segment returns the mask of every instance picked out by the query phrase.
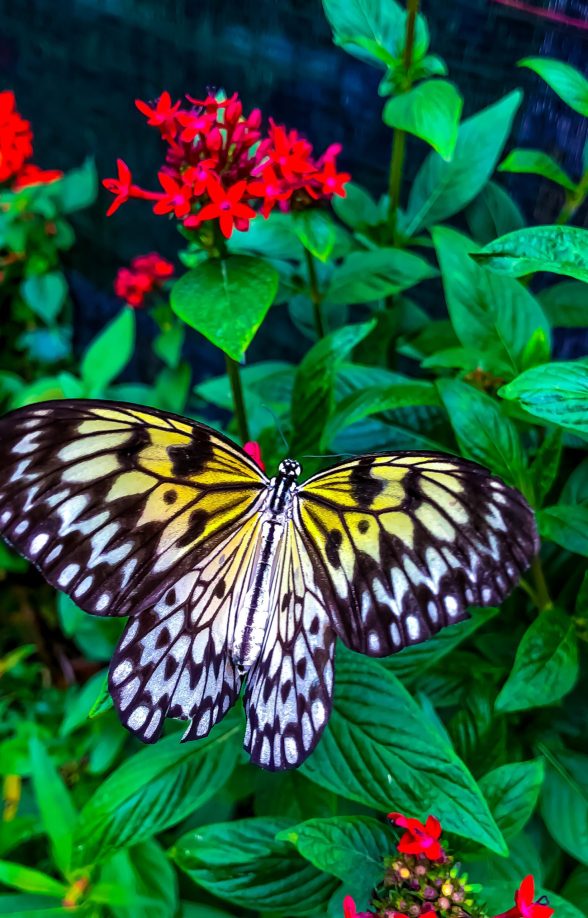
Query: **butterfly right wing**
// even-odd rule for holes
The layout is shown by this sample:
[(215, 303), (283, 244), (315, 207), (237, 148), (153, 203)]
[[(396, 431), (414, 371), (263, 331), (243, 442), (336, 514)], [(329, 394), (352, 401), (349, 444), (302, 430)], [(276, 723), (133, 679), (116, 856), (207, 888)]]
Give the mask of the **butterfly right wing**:
[(152, 608), (130, 618), (110, 666), (109, 688), (120, 718), (125, 726), (145, 742), (154, 742), (160, 737), (165, 717), (191, 721), (183, 736), (183, 741), (204, 737), (223, 716), (238, 697), (242, 679), (231, 661), (230, 644), (238, 611), (251, 584), (257, 567), (260, 543), (261, 516), (254, 510), (242, 523), (239, 529), (229, 535), (191, 571), (180, 576)]

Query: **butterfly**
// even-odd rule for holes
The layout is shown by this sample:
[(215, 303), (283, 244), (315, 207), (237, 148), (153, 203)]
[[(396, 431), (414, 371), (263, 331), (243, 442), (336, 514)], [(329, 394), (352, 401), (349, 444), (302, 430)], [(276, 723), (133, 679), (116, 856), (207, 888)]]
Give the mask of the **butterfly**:
[(35, 404), (15, 411), (0, 420), (0, 534), (54, 585), (90, 614), (129, 617), (109, 670), (109, 688), (122, 723), (145, 743), (159, 739), (165, 717), (188, 720), (183, 741), (206, 736), (244, 690), (246, 721), (245, 747), (255, 764), (274, 770), (299, 766), (313, 750), (329, 719), (332, 703), (336, 637), (352, 650), (379, 658), (431, 637), (443, 627), (467, 618), (467, 605), (499, 604), (509, 593), (539, 548), (533, 513), (522, 496), (476, 463), (439, 452), (402, 452), (349, 459), (299, 484), (300, 465), (286, 458), (271, 480), (233, 441), (203, 424), (150, 408), (104, 401), (67, 400)]

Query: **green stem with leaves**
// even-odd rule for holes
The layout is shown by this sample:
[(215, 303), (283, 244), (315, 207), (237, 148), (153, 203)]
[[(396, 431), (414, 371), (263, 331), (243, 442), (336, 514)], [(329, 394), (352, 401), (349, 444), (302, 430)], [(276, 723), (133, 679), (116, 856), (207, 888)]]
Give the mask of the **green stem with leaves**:
[[(388, 215), (391, 234), (394, 240), (397, 229), (397, 216), (399, 206), (405, 156), (406, 138), (405, 130), (393, 129), (393, 135), (389, 174), (389, 208)], [(404, 79), (401, 92), (408, 92), (412, 86), (412, 80), (411, 71), (414, 47), (416, 23), (420, 0), (407, 0), (405, 42), (403, 56)]]
[(313, 255), (309, 250), (304, 248), (308, 274), (310, 298), (313, 306), (313, 315), (315, 327), (319, 339), (325, 338), (325, 327), (321, 309), (323, 296), (320, 292)]
[(555, 222), (559, 225), (565, 225), (571, 220), (577, 211), (582, 205), (588, 195), (588, 167), (581, 178), (575, 190), (567, 194), (565, 202)]
[(249, 430), (244, 397), (240, 374), (239, 365), (234, 359), (225, 354), (226, 368), (228, 378), (230, 383), (237, 426), (240, 439), (244, 443), (250, 440)]
[(553, 603), (550, 597), (542, 566), (540, 556), (536, 555), (531, 565), (530, 572), (533, 583), (533, 589), (534, 599), (540, 612), (553, 607)]

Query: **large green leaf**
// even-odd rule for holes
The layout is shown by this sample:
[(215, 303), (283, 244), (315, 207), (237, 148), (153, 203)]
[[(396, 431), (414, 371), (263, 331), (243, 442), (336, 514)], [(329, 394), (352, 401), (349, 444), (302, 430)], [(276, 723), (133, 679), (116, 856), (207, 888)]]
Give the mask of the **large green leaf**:
[(68, 289), (64, 275), (59, 270), (29, 277), (22, 282), (21, 289), (22, 296), (33, 312), (49, 324), (53, 323), (57, 317), (67, 297)]
[(77, 814), (68, 791), (41, 741), (34, 736), (30, 742), (31, 775), (36, 798), (43, 827), (50, 840), (54, 859), (57, 866), (62, 874), (67, 877), (71, 859), (73, 835), (77, 819)]
[(3, 860), (0, 860), (0, 883), (26, 892), (36, 893), (63, 898), (67, 891), (67, 885), (40, 871), (23, 865)]
[[(323, 0), (324, 12), (333, 30), (334, 41), (355, 56), (376, 66), (393, 65), (404, 49), (406, 12), (396, 0)], [(424, 18), (419, 15), (416, 20), (415, 41), (413, 53), (416, 59), (424, 55), (428, 46), (428, 32)]]
[(188, 832), (177, 841), (170, 853), (175, 862), (196, 883), (220, 898), (228, 899), (234, 906), (262, 911), (301, 915), (322, 912), (330, 896), (338, 884), (336, 880), (328, 878), (300, 855), (290, 843), (275, 838), (278, 834), (289, 828), (289, 820), (274, 818), (250, 818), (206, 826)]
[(575, 68), (569, 64), (556, 59), (544, 57), (528, 57), (518, 62), (518, 66), (524, 66), (534, 71), (552, 88), (563, 101), (573, 109), (588, 118), (588, 80)]
[(457, 141), (451, 161), (447, 162), (437, 153), (431, 152), (418, 172), (412, 187), (402, 230), (410, 236), (457, 213), (476, 197), (490, 177), (509, 135), (514, 117), (522, 100), (521, 91), (515, 91), (496, 103), (464, 121), (459, 128)]
[(278, 274), (275, 268), (262, 258), (244, 255), (235, 255), (223, 260), (209, 259), (185, 274), (173, 285), (171, 293), (171, 307), (180, 318), (235, 360), (240, 361), (246, 352), (274, 299), (278, 288)]
[(496, 710), (503, 712), (521, 711), (555, 703), (571, 691), (578, 679), (578, 648), (575, 622), (570, 616), (555, 608), (550, 608), (541, 612), (525, 633), (518, 647), (513, 668), (496, 701)]
[(526, 462), (517, 428), (513, 421), (504, 414), (499, 403), (483, 392), (459, 380), (441, 379), (437, 384), (461, 450), (464, 455), (487, 467), (511, 484), (524, 488)]
[(554, 159), (542, 150), (526, 149), (516, 149), (511, 151), (498, 168), (499, 171), (521, 174), (530, 174), (539, 175), (550, 180), (571, 191), (575, 191), (576, 185)]
[(539, 511), (538, 517), (539, 530), (542, 537), (558, 544), (569, 551), (588, 558), (588, 504), (558, 504)]
[(544, 777), (544, 763), (542, 758), (530, 761), (510, 763), (500, 766), (486, 774), (479, 782), (480, 787), (484, 794), (494, 817), (505, 838), (514, 837), (523, 829), (531, 817), (537, 804)]
[(339, 219), (354, 229), (360, 229), (366, 226), (374, 226), (381, 222), (381, 218), (378, 206), (367, 190), (355, 183), (351, 182), (345, 185), (346, 197), (335, 196), (332, 201), (332, 207)]
[(582, 435), (588, 435), (588, 361), (577, 362), (555, 362), (531, 368), (499, 390), (499, 395), (503, 398), (517, 402), (528, 412), (544, 421), (554, 424)]
[(431, 145), (444, 160), (450, 160), (454, 151), (458, 134), (458, 126), (463, 104), (463, 99), (453, 83), (443, 80), (438, 79), (423, 81), (407, 92), (398, 94), (387, 102), (383, 114), (383, 121), (391, 127), (416, 135)]
[(539, 297), (543, 310), (553, 327), (588, 327), (588, 297), (586, 284), (575, 281), (561, 281), (541, 291)]
[(553, 839), (574, 858), (588, 866), (588, 756), (577, 753), (560, 750), (552, 751), (543, 748), (547, 761), (546, 775), (541, 796), (541, 812), (546, 825)]
[(494, 240), (472, 256), (479, 263), (494, 271), (516, 277), (543, 271), (569, 276), (588, 284), (588, 229), (568, 226), (541, 226), (520, 229)]
[(405, 250), (390, 248), (380, 248), (369, 251), (350, 253), (333, 271), (325, 298), (326, 302), (349, 305), (373, 301), (402, 291), (437, 275), (436, 269), (423, 258)]
[(204, 739), (195, 744), (180, 745), (180, 736), (176, 733), (141, 751), (126, 761), (104, 781), (83, 808), (74, 841), (73, 866), (81, 867), (101, 861), (118, 849), (123, 849), (148, 839), (169, 826), (179, 822), (209, 799), (228, 780), (238, 757), (238, 746), (242, 729), (240, 718), (236, 712), (229, 715)]
[(494, 851), (506, 854), (507, 848), (476, 783), (445, 737), (425, 718), (421, 709), (398, 680), (379, 663), (341, 650), (338, 654), (334, 709), (327, 730), (313, 754), (302, 767), (305, 774), (320, 785), (381, 812), (395, 809), (421, 818), (432, 812), (438, 816), (447, 830), (475, 840)]
[(512, 375), (526, 368), (529, 341), (538, 335), (544, 343), (543, 358), (548, 358), (550, 328), (539, 304), (524, 286), (514, 279), (485, 270), (474, 262), (470, 254), (475, 247), (467, 238), (449, 227), (436, 227), (432, 233), (441, 267), (444, 287), (450, 317), (457, 336), (464, 347), (476, 350), (484, 362), (498, 374)]
[(472, 236), (479, 244), (483, 245), (502, 235), (525, 226), (525, 220), (518, 206), (510, 196), (500, 185), (493, 181), (489, 181), (482, 190), (465, 210), (466, 219)]
[[(173, 865), (167, 857), (165, 852), (155, 840), (149, 840), (124, 851), (117, 852), (102, 868), (100, 875), (100, 882), (90, 889), (90, 901), (101, 902), (111, 907), (116, 904), (115, 912), (116, 918), (135, 918), (139, 914), (144, 918), (168, 918), (176, 913), (178, 902), (178, 890), (177, 875)], [(116, 905), (118, 896), (122, 899), (121, 903)]]
[(331, 818), (311, 819), (282, 831), (278, 838), (291, 842), (302, 856), (320, 870), (345, 882), (347, 888), (364, 893), (366, 899), (371, 889), (381, 882), (384, 871), (384, 858), (396, 848), (395, 836), (388, 826), (370, 817), (362, 816), (337, 816)]
[(90, 396), (99, 395), (105, 387), (115, 379), (124, 368), (132, 356), (135, 340), (135, 312), (126, 305), (121, 311), (99, 334), (90, 344), (81, 361), (80, 368), (81, 376)]
[(319, 341), (308, 351), (299, 366), (296, 374), (292, 399), (292, 419), (294, 428), (291, 449), (294, 454), (302, 455), (306, 452), (316, 452), (318, 447), (323, 429), (334, 407), (334, 387), (337, 369), (361, 340), (367, 336), (374, 326), (375, 322), (367, 322), (338, 329)]

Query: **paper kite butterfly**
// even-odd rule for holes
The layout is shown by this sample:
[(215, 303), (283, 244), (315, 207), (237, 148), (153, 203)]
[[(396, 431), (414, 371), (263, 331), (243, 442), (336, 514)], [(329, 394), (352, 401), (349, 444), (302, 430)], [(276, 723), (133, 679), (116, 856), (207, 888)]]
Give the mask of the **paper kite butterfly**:
[(428, 638), (445, 626), (467, 618), (466, 606), (496, 604), (506, 597), (539, 548), (533, 514), (522, 496), (475, 463), (440, 453), (402, 452), (348, 460), (299, 484), (300, 464), (285, 459), (270, 481), (249, 456), (227, 438), (204, 425), (153, 409), (102, 401), (74, 400), (34, 404), (0, 419), (0, 534), (54, 584), (90, 614), (130, 617), (109, 669), (109, 688), (123, 724), (146, 743), (159, 739), (166, 716), (189, 721), (183, 740), (203, 738), (235, 702), (245, 681), (246, 749), (255, 763), (273, 770), (299, 766), (317, 744), (331, 712), (336, 637), (354, 651), (380, 658)]

